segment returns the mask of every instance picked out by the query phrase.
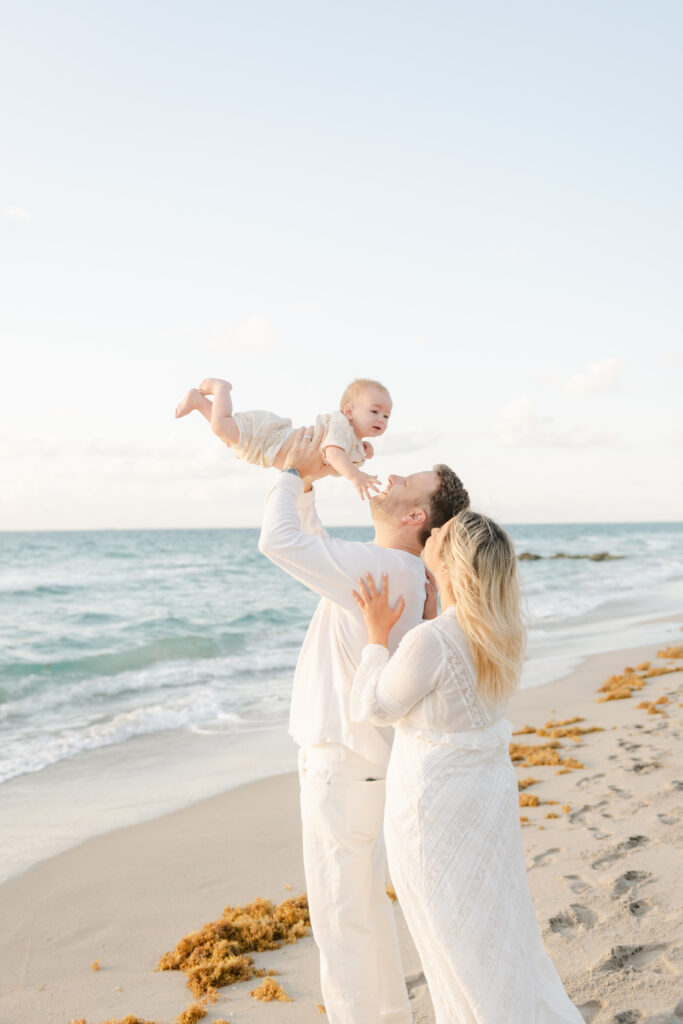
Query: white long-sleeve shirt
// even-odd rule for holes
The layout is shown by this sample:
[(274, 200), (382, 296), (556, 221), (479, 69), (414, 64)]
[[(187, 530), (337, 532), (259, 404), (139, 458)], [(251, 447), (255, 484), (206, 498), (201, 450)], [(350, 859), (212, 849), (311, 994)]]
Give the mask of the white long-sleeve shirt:
[(304, 493), (302, 480), (293, 474), (282, 473), (267, 498), (258, 549), (268, 558), (321, 597), (308, 629), (295, 670), (289, 730), (296, 743), (305, 746), (331, 742), (343, 744), (370, 761), (386, 764), (391, 752), (392, 729), (351, 720), (349, 703), (352, 683), (367, 640), (367, 630), (361, 613), (352, 597), (351, 591), (358, 588), (359, 577), (370, 571), (379, 587), (384, 573), (389, 575), (390, 599), (392, 605), (402, 595), (406, 603), (405, 610), (389, 636), (389, 649), (392, 654), (405, 633), (421, 621), (424, 604), (426, 575), (421, 557), (402, 550), (382, 547), (372, 542), (358, 542), (329, 537), (322, 527), (316, 511), (314, 492)]
[(438, 735), (473, 733), (488, 727), (503, 719), (505, 707), (489, 705), (477, 691), (477, 674), (468, 640), (456, 617), (455, 607), (451, 606), (436, 619), (423, 623), (403, 637), (393, 657), (382, 645), (369, 644), (364, 648), (360, 665), (355, 677), (350, 698), (351, 712), (356, 720), (372, 721), (378, 724), (394, 724), (403, 719), (416, 729)]

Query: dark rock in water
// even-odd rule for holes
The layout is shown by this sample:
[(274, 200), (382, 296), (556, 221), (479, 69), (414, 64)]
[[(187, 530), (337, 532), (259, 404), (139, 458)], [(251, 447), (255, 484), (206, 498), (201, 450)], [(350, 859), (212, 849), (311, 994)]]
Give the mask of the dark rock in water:
[(569, 554), (562, 552), (557, 553), (552, 556), (543, 556), (528, 552), (522, 552), (517, 559), (521, 561), (534, 561), (546, 558), (553, 560), (563, 559), (576, 560), (584, 559), (598, 562), (621, 559), (626, 556), (617, 556), (613, 555), (608, 552), (599, 552), (591, 554)]

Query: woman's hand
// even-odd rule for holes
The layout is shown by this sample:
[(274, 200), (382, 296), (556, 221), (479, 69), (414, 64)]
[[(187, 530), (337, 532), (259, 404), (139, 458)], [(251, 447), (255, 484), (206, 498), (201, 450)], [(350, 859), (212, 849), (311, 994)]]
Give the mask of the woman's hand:
[(393, 609), (389, 603), (389, 594), (388, 575), (384, 574), (382, 578), (382, 589), (378, 592), (371, 574), (367, 573), (364, 578), (359, 579), (359, 592), (352, 591), (353, 596), (363, 615), (368, 631), (368, 643), (377, 644), (388, 647), (388, 638), (391, 629), (399, 619), (403, 612), (405, 605), (404, 599), (401, 595)]

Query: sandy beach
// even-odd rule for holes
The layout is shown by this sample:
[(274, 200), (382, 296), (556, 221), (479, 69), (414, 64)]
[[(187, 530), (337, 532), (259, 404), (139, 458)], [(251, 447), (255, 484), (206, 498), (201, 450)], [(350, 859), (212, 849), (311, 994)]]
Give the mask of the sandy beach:
[[(659, 658), (654, 646), (596, 654), (564, 680), (519, 692), (507, 714), (518, 732), (514, 744), (548, 746), (545, 758), (512, 748), (520, 781), (534, 779), (520, 790), (528, 876), (546, 946), (570, 994), (588, 1023), (672, 1024), (683, 1019), (682, 879), (679, 867), (683, 820), (683, 769), (680, 718), (683, 695), (683, 659)], [(218, 918), (225, 906), (245, 905), (260, 896), (278, 903), (304, 891), (296, 778), (290, 773), (246, 785), (153, 820), (100, 835), (43, 862), (0, 886), (0, 1024), (92, 1024), (133, 1015), (146, 1020), (171, 1024), (194, 999), (180, 971), (156, 971), (158, 960), (187, 934)], [(218, 989), (218, 1003), (206, 1007), (205, 1021), (302, 1022), (320, 1020), (316, 949), (309, 934), (298, 942), (255, 955), (256, 966), (277, 971), (277, 981), (292, 1001), (267, 1004), (253, 999), (254, 979)], [(399, 911), (395, 904), (415, 1022), (429, 1024), (433, 1017), (420, 965)], [(604, 681), (630, 667), (641, 669), (612, 684), (624, 699), (599, 700)], [(653, 667), (677, 670), (648, 676)], [(597, 730), (564, 736), (576, 728)], [(536, 764), (544, 759), (570, 763)]]

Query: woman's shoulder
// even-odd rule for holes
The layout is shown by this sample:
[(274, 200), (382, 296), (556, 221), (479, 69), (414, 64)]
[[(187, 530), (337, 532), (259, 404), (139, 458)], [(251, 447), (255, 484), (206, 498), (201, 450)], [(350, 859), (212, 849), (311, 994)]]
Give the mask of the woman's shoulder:
[(400, 642), (399, 647), (405, 653), (422, 653), (431, 652), (435, 653), (442, 648), (442, 640), (439, 632), (435, 625), (438, 619), (432, 620), (424, 620), (406, 632)]

